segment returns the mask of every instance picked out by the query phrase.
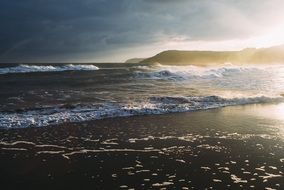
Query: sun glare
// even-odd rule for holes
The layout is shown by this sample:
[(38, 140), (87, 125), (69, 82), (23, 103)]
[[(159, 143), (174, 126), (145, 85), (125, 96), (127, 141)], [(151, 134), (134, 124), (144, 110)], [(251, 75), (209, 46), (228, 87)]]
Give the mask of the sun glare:
[(280, 104), (279, 104), (275, 110), (275, 113), (273, 113), (277, 115), (281, 118), (284, 119), (284, 103)]
[(177, 36), (165, 42), (158, 45), (157, 49), (167, 49), (190, 50), (188, 49), (197, 50), (218, 50), (222, 51), (239, 50), (253, 47), (258, 48), (262, 48), (280, 45), (284, 44), (284, 24), (280, 25), (276, 25), (275, 27), (269, 29), (262, 33), (259, 33), (259, 35), (254, 35), (253, 37), (249, 37), (245, 39), (234, 39), (218, 41), (202, 41), (204, 40), (196, 41), (192, 40), (183, 36)]
[(262, 116), (266, 118), (273, 118), (279, 120), (284, 120), (284, 103), (280, 103), (282, 104), (272, 105), (267, 105), (266, 104), (265, 109), (257, 109), (258, 114), (257, 112), (256, 114)]
[(283, 44), (284, 42), (284, 25), (282, 25), (277, 27), (276, 27), (269, 32), (265, 35), (259, 37), (253, 38), (251, 43), (253, 44), (254, 43), (256, 47), (267, 47), (277, 45)]

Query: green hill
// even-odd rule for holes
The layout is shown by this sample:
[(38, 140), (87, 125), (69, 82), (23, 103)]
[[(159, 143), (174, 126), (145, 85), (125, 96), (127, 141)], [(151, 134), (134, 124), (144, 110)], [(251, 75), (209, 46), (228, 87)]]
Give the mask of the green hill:
[(131, 58), (133, 59), (129, 59), (124, 62), (126, 63), (137, 63), (141, 62), (146, 58)]
[(239, 51), (186, 51), (170, 50), (162, 52), (152, 57), (143, 60), (141, 63), (149, 63), (172, 64), (179, 65), (188, 64), (205, 66), (208, 65), (221, 64), (229, 62), (235, 64), (259, 64), (284, 63), (284, 46), (276, 46), (274, 47), (257, 49), (253, 48), (249, 48)]

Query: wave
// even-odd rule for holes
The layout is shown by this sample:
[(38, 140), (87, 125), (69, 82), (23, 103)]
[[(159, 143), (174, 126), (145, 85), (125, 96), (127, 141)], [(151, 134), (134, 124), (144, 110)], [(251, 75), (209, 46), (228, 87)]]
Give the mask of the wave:
[(181, 81), (179, 80), (202, 79), (213, 79), (232, 76), (237, 76), (240, 74), (249, 75), (254, 73), (263, 74), (271, 70), (279, 69), (284, 70), (284, 65), (272, 66), (254, 66), (256, 65), (248, 66), (239, 66), (227, 64), (221, 66), (211, 67), (200, 67), (191, 65), (183, 66), (170, 66), (164, 65), (157, 64), (149, 66), (137, 66), (138, 71), (134, 74), (136, 78), (147, 79), (155, 79), (172, 80), (176, 80)]
[(241, 98), (232, 98), (230, 99), (217, 96), (193, 97), (184, 97), (186, 96), (172, 97), (168, 96), (166, 97), (151, 97), (142, 102), (135, 102), (127, 104), (122, 104), (106, 103), (87, 105), (82, 104), (72, 105), (64, 105), (52, 107), (45, 107), (41, 108), (17, 111), (18, 112), (0, 112), (0, 126), (4, 128), (19, 128), (35, 126), (40, 127), (68, 122), (79, 122), (106, 118), (121, 117), (140, 115), (160, 114), (182, 112), (186, 112), (200, 110), (204, 110), (221, 107), (239, 105), (259, 103), (283, 102), (283, 97), (265, 97), (265, 96)]
[(77, 65), (71, 64), (60, 66), (44, 65), (46, 66), (38, 65), (25, 65), (23, 64), (18, 66), (12, 67), (0, 68), (0, 74), (20, 73), (42, 72), (52, 72), (71, 71), (89, 71), (96, 70), (100, 69), (96, 66), (94, 65)]

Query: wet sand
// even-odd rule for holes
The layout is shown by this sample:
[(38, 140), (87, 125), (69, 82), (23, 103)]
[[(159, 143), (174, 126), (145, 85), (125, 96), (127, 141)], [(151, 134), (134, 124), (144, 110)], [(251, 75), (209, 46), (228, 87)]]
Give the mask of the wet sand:
[(249, 105), (223, 108), (205, 111), (149, 116), (141, 116), (100, 120), (81, 123), (73, 123), (47, 127), (35, 128), (0, 130), (0, 170), (1, 188), (8, 189), (125, 189), (266, 189), (284, 189), (284, 111), (282, 116), (276, 105)]

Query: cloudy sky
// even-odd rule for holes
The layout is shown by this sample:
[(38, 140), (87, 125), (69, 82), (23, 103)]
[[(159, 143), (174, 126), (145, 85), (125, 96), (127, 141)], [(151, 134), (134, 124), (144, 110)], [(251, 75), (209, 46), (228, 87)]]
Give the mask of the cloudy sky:
[(0, 0), (0, 62), (111, 62), (122, 61), (134, 57), (148, 57), (166, 49), (229, 50), (236, 50), (248, 47), (265, 47), (284, 43), (284, 0), (175, 0)]

